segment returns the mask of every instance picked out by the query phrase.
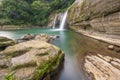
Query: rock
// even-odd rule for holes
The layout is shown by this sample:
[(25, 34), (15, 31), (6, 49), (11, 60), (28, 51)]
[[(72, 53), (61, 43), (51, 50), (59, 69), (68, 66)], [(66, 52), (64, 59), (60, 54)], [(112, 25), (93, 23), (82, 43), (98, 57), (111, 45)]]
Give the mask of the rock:
[(56, 25), (55, 23), (56, 28), (58, 28), (60, 24), (61, 16), (64, 14), (62, 13), (52, 13), (54, 14), (50, 14), (48, 21), (49, 19), (48, 23), (49, 22), (47, 26), (52, 28), (54, 24), (54, 20), (56, 16)]
[[(3, 80), (3, 78), (8, 78), (8, 77), (13, 79), (14, 80), (42, 80), (44, 79), (48, 80), (52, 80), (52, 78), (47, 76), (54, 76), (59, 70), (60, 65), (61, 67), (61, 63), (63, 63), (64, 55), (62, 51), (60, 49), (53, 45), (45, 42), (44, 41), (36, 40), (30, 40), (32, 41), (28, 41), (16, 44), (16, 45), (8, 47), (4, 50), (0, 52), (0, 56), (4, 56), (1, 58), (0, 59), (0, 80)], [(54, 72), (56, 73), (52, 74), (50, 74)]]
[(61, 36), (55, 35), (49, 37), (53, 40), (59, 38)]
[(24, 35), (22, 38), (21, 36), (21, 40), (29, 40), (34, 39), (35, 35), (31, 34), (28, 34)]
[(113, 50), (114, 50), (114, 45), (110, 45), (109, 44), (108, 49)]
[(27, 34), (25, 35), (19, 39), (17, 39), (17, 41), (18, 43), (27, 41), (32, 40), (38, 40), (42, 41), (49, 42), (52, 40), (56, 40), (55, 39), (60, 37), (57, 35), (53, 35), (39, 34), (34, 35), (32, 34)]
[(119, 80), (120, 78), (120, 60), (117, 58), (109, 56), (105, 56), (100, 54), (95, 55), (92, 53), (88, 53), (85, 58), (85, 62), (84, 65), (85, 69), (89, 74), (92, 78), (94, 80)]
[(15, 44), (16, 42), (11, 39), (4, 37), (0, 37), (0, 50), (2, 50), (9, 46), (11, 46)]
[(40, 35), (36, 35), (35, 40), (38, 40), (48, 42), (51, 40), (51, 37), (45, 34), (38, 34)]
[(68, 17), (67, 22), (69, 23), (70, 29), (74, 30), (83, 34), (89, 36), (93, 38), (96, 38), (100, 40), (104, 41), (120, 46), (120, 0), (103, 0), (105, 1), (99, 0), (94, 0), (96, 1), (90, 0), (75, 0), (75, 1), (71, 7), (69, 8), (68, 13)]

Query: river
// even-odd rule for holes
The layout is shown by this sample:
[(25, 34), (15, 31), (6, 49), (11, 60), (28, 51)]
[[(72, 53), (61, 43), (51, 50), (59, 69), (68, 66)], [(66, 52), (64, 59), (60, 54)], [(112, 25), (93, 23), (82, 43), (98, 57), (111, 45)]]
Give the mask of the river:
[[(108, 51), (106, 48), (106, 45), (108, 44), (102, 43), (101, 42), (84, 36), (75, 32), (69, 30), (65, 30), (59, 31), (58, 29), (54, 29), (38, 28), (34, 28), (32, 29), (26, 29), (16, 30), (4, 31), (0, 31), (0, 36), (5, 36), (13, 39), (17, 39), (24, 35), (25, 34), (29, 34), (27, 33), (34, 34), (39, 34), (43, 33), (51, 35), (57, 35), (61, 36), (57, 39), (53, 41), (52, 40), (52, 44), (53, 44), (59, 47), (63, 50), (65, 54), (65, 58), (64, 67), (60, 74), (59, 78), (57, 79), (60, 80), (86, 80), (89, 78), (87, 77), (86, 79), (86, 74), (83, 70), (81, 66), (84, 66), (82, 65), (83, 61), (82, 62), (83, 58), (83, 54), (81, 53), (85, 53), (87, 51), (94, 51), (98, 52), (97, 51), (101, 52)], [(102, 49), (104, 51), (99, 51)]]

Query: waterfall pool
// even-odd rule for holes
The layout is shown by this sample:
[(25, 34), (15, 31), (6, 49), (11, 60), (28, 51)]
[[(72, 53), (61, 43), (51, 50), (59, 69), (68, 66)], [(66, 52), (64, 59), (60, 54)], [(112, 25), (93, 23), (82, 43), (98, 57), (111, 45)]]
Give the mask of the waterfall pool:
[[(39, 34), (43, 33), (51, 35), (57, 35), (61, 36), (57, 39), (53, 41), (52, 40), (52, 44), (53, 44), (59, 47), (63, 50), (65, 54), (65, 58), (64, 67), (59, 76), (57, 80), (88, 80), (86, 76), (85, 75), (84, 71), (83, 71), (81, 66), (80, 66), (82, 63), (83, 56), (78, 54), (81, 54), (87, 51), (92, 51), (90, 50), (97, 51), (93, 49), (98, 49), (98, 50), (106, 47), (101, 42), (84, 36), (75, 32), (68, 30), (64, 30), (60, 31), (59, 29), (54, 29), (38, 28), (34, 28), (32, 29), (24, 29), (18, 30), (4, 31), (0, 31), (0, 36), (5, 36), (10, 38), (15, 39), (19, 38), (25, 34), (29, 34), (27, 33), (34, 34)], [(78, 58), (80, 59), (75, 59)], [(102, 46), (99, 46), (100, 45)]]

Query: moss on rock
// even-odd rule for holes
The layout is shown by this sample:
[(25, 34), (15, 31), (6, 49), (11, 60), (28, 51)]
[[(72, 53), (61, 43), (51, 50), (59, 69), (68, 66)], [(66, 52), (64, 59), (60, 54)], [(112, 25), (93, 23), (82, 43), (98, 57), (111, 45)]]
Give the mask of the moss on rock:
[[(35, 40), (31, 40), (33, 41), (28, 41), (16, 44), (17, 45), (11, 46), (7, 48), (3, 51), (0, 52), (1, 57), (2, 56), (6, 56), (0, 61), (3, 62), (4, 62), (4, 58), (5, 60), (8, 56), (9, 57), (9, 61), (10, 62), (6, 63), (3, 64), (6, 65), (8, 64), (8, 66), (4, 68), (5, 69), (11, 68), (9, 69), (12, 71), (10, 72), (7, 72), (7, 75), (3, 77), (5, 78), (4, 79), (9, 78), (7, 79), (10, 80), (43, 80), (43, 78), (47, 78), (47, 80), (53, 80), (50, 78), (48, 79), (48, 75), (51, 76), (52, 76), (57, 73), (58, 73), (59, 69), (59, 66), (60, 68), (62, 62), (63, 62), (64, 55), (62, 51), (57, 47), (51, 44), (47, 43), (43, 41)], [(3, 67), (2, 69), (1, 67), (0, 71), (3, 70)], [(11, 73), (12, 72), (15, 72), (12, 75), (11, 74)], [(4, 74), (5, 73), (1, 73), (1, 71), (0, 74)], [(2, 80), (3, 78), (0, 77), (1, 80)]]

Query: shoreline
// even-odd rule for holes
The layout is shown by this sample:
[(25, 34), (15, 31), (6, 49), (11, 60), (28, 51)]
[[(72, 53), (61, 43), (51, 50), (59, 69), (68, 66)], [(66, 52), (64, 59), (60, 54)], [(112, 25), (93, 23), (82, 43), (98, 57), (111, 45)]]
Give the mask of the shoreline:
[(80, 30), (74, 28), (70, 29), (76, 32), (86, 36), (100, 41), (113, 45), (120, 47), (120, 39), (115, 38), (114, 40), (113, 38), (108, 36), (109, 35), (97, 33), (96, 32), (92, 32)]
[[(116, 48), (116, 46), (119, 47), (120, 47), (119, 42), (120, 39), (116, 39), (112, 39), (108, 37), (109, 38), (104, 37), (107, 35), (103, 36), (103, 34), (96, 34), (96, 36), (94, 32), (93, 31), (90, 35), (90, 32), (84, 31), (77, 29), (73, 29), (71, 30), (79, 34), (80, 36), (80, 34), (87, 37), (87, 38), (90, 38), (94, 40), (92, 41), (96, 40), (96, 42), (89, 42), (89, 39), (88, 40), (85, 45), (90, 46), (92, 47), (84, 47), (86, 48), (84, 52), (84, 50), (80, 52), (82, 54), (78, 54), (75, 56), (78, 66), (78, 67), (80, 70), (80, 71), (84, 72), (85, 75), (88, 76), (89, 79), (87, 80), (93, 80), (91, 79), (98, 80), (108, 80), (106, 79), (114, 80), (118, 80), (120, 75), (119, 73), (120, 71), (119, 72), (120, 66), (120, 62), (119, 64), (120, 60), (119, 61), (120, 57), (120, 53), (119, 55), (120, 52), (117, 52), (115, 48)], [(115, 46), (114, 48), (115, 49), (111, 50), (107, 48), (110, 44)], [(118, 41), (118, 43), (115, 41), (116, 40)], [(120, 50), (120, 48), (117, 49)], [(79, 57), (83, 56), (82, 57), (82, 58)]]
[(6, 25), (2, 27), (0, 27), (0, 31), (4, 31), (15, 30), (25, 29), (36, 28), (45, 28), (43, 27), (48, 28), (50, 27), (40, 26), (34, 26), (30, 25), (32, 26), (28, 25)]

